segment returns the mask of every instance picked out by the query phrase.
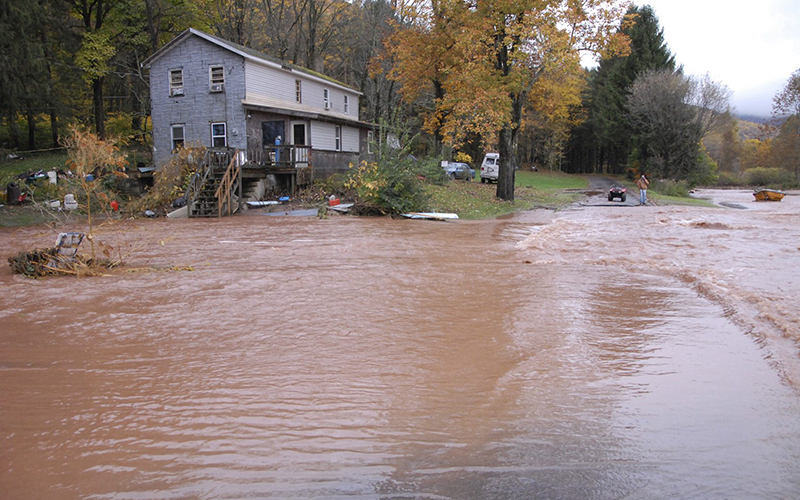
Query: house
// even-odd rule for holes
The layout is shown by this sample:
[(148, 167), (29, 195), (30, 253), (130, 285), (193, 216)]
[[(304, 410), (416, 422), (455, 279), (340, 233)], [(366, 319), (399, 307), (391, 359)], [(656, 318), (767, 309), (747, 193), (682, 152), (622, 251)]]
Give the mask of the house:
[(187, 29), (142, 63), (149, 69), (153, 132), (153, 156), (156, 169), (163, 166), (181, 145), (198, 144), (211, 148), (232, 148), (245, 151), (247, 163), (265, 166), (269, 178), (270, 168), (281, 162), (284, 169), (272, 169), (278, 172), (293, 168), (312, 166), (314, 175), (323, 176), (344, 170), (369, 154), (373, 125), (359, 120), (359, 100), (361, 93), (328, 77), (285, 62), (195, 29)]

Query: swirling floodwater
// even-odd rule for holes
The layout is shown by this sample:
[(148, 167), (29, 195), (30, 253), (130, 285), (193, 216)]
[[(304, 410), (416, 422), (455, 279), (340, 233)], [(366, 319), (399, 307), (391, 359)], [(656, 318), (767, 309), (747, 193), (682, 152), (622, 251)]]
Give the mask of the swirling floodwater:
[[(700, 194), (733, 208), (627, 207), (591, 200), (560, 212), (532, 211), (499, 220), (441, 222), (384, 218), (239, 216), (215, 220), (129, 220), (101, 228), (97, 238), (126, 255), (126, 268), (104, 277), (30, 280), (0, 268), (0, 491), (2, 499), (196, 499), (291, 498), (316, 499), (664, 499), (800, 499), (800, 318), (800, 196), (788, 196), (780, 203), (756, 203), (746, 191), (709, 191)], [(0, 256), (53, 243), (58, 230), (38, 227), (0, 230)]]

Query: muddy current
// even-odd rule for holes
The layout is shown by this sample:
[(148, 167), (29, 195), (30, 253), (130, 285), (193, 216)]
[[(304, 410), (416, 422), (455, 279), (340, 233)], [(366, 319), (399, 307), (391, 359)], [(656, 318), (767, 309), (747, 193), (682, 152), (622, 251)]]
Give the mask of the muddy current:
[[(700, 192), (724, 207), (629, 207), (594, 199), (560, 212), (532, 211), (493, 221), (430, 221), (340, 217), (267, 217), (258, 213), (216, 220), (131, 220), (102, 228), (98, 238), (125, 255), (126, 267), (106, 277), (29, 280), (0, 268), (0, 499), (416, 498), (421, 499), (787, 499), (800, 497), (800, 198), (788, 195), (781, 203), (755, 203), (747, 191)], [(51, 244), (61, 229), (0, 229), (0, 256)]]

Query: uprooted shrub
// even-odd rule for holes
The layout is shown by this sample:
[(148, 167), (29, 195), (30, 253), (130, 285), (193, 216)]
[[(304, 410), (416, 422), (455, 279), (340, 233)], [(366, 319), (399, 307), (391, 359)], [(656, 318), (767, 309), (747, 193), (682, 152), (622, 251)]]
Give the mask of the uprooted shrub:
[(354, 194), (355, 204), (351, 212), (366, 215), (401, 213), (413, 211), (424, 211), (431, 202), (424, 189), (424, 181), (442, 182), (445, 180), (443, 171), (435, 160), (420, 162), (410, 157), (403, 158), (392, 157), (376, 162), (362, 162), (356, 167), (352, 165), (342, 188)]

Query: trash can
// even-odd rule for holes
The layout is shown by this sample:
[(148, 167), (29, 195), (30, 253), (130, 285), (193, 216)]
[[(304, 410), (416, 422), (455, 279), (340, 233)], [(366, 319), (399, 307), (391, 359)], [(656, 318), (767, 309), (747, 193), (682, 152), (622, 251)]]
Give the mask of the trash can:
[(6, 200), (8, 204), (17, 204), (20, 196), (20, 189), (17, 184), (12, 182), (7, 185), (6, 196)]

